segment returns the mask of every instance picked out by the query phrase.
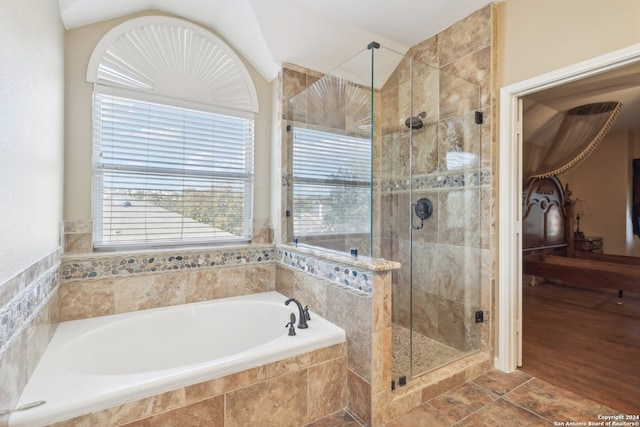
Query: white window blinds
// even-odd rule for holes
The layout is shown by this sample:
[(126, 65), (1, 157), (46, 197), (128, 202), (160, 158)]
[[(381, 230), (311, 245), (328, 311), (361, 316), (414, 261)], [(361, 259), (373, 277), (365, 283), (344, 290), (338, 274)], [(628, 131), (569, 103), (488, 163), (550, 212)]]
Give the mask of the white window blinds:
[(371, 147), (369, 139), (301, 128), (294, 128), (293, 159), (293, 198), (294, 236), (325, 234), (370, 233), (371, 181)]
[(253, 120), (246, 118), (189, 109), (125, 98), (95, 92), (94, 97), (94, 160), (93, 164), (94, 246), (141, 246), (191, 244), (250, 240), (253, 172)]

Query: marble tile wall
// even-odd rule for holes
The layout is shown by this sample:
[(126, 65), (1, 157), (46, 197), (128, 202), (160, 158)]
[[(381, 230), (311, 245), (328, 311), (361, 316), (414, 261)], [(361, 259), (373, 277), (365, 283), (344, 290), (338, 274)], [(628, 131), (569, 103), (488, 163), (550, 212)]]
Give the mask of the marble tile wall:
[(332, 346), (208, 381), (188, 386), (105, 410), (77, 417), (66, 421), (55, 423), (51, 427), (77, 427), (89, 425), (99, 427), (122, 425), (132, 427), (167, 425), (220, 427), (272, 425), (299, 427), (347, 407), (347, 388), (345, 378), (347, 374), (346, 344), (338, 344)]
[(72, 254), (89, 253), (93, 251), (92, 233), (93, 221), (83, 221), (75, 220), (73, 221), (63, 221), (62, 226), (63, 246), (65, 254)]
[(160, 250), (153, 252), (133, 252), (95, 253), (79, 255), (67, 255), (63, 257), (61, 268), (61, 281), (65, 282), (78, 281), (85, 281), (114, 278), (129, 277), (166, 272), (207, 270), (228, 267), (251, 265), (267, 263), (274, 259), (274, 250), (272, 245), (244, 245), (235, 247), (167, 250)]
[[(375, 394), (387, 390), (391, 377), (391, 271), (400, 266), (396, 263), (377, 259), (360, 258), (348, 260), (344, 255), (327, 253), (315, 249), (287, 247), (278, 247), (278, 252), (284, 256), (283, 260), (279, 259), (276, 271), (276, 290), (286, 295), (295, 297), (325, 318), (345, 329), (347, 337), (348, 359), (348, 407), (359, 417), (370, 424), (374, 413), (372, 398)], [(358, 272), (358, 276), (366, 274), (370, 282), (367, 291), (353, 287), (330, 275), (316, 274), (317, 264), (327, 264), (328, 268), (318, 270), (332, 272), (338, 267)], [(350, 273), (346, 277), (354, 277)]]
[(295, 269), (287, 265), (279, 263), (276, 268), (276, 290), (284, 295), (295, 298), (321, 316), (344, 329), (346, 333), (349, 358), (349, 369), (358, 375), (366, 381), (371, 382), (371, 350), (372, 328), (372, 310), (371, 295), (354, 289), (350, 287), (326, 280), (299, 269)]
[(273, 246), (253, 245), (249, 247), (199, 250), (161, 251), (154, 253), (113, 253), (71, 256), (64, 256), (60, 269), (60, 295), (59, 320), (64, 321), (200, 301), (275, 290), (275, 267)]
[(65, 282), (60, 284), (60, 321), (65, 321), (187, 303), (269, 291), (274, 290), (275, 263), (270, 262), (257, 266), (228, 267), (210, 270), (169, 272), (111, 279)]
[[(292, 210), (293, 204), (292, 169), (293, 137), (292, 132), (288, 131), (289, 121), (306, 122), (306, 98), (307, 94), (304, 90), (320, 79), (324, 75), (292, 64), (285, 64), (278, 76), (278, 84), (280, 99), (280, 110), (281, 114), (278, 118), (280, 122), (280, 160), (281, 186), (280, 225), (277, 243), (291, 242), (293, 235), (293, 217), (284, 213)], [(296, 102), (292, 101), (295, 97)]]
[[(433, 396), (434, 392), (458, 385), (490, 369), (493, 350), (492, 336), (493, 280), (494, 263), (492, 257), (495, 246), (493, 182), (494, 147), (495, 143), (493, 69), (494, 15), (493, 6), (489, 5), (435, 36), (414, 46), (384, 87), (380, 97), (383, 111), (379, 135), (374, 138), (374, 152), (381, 156), (375, 189), (379, 193), (374, 206), (381, 222), (373, 243), (382, 257), (401, 262), (402, 268), (393, 271), (393, 322), (408, 324), (409, 318), (409, 259), (413, 249), (413, 324), (415, 329), (456, 348), (482, 350), (411, 380), (408, 386), (391, 392), (387, 389), (372, 395), (372, 425), (381, 425)], [(412, 198), (428, 197), (434, 204), (434, 216), (409, 240), (409, 161), (413, 158)], [(413, 133), (414, 141), (413, 150), (409, 158), (409, 139), (403, 119), (409, 116), (408, 65), (410, 57), (418, 78), (414, 80), (413, 113), (426, 111), (425, 127)], [(459, 152), (475, 154), (474, 164), (457, 170), (446, 154)], [(484, 310), (485, 322), (479, 325), (469, 322), (477, 308)], [(478, 128), (471, 116), (477, 110), (483, 113), (483, 124)]]
[[(379, 216), (381, 223), (375, 245), (383, 257), (399, 261), (403, 267), (394, 272), (394, 321), (407, 326), (412, 311), (415, 330), (462, 351), (481, 348), (490, 351), (486, 324), (479, 326), (472, 321), (475, 310), (484, 309), (486, 320), (491, 309), (493, 213), (492, 188), (493, 105), (492, 76), (493, 8), (487, 6), (435, 36), (412, 47), (384, 87), (382, 94), (383, 123), (380, 136), (376, 139), (382, 158), (394, 161), (380, 161), (380, 180), (375, 184), (380, 193), (378, 210), (389, 214)], [(434, 214), (421, 230), (414, 231), (412, 244), (409, 234), (409, 159), (413, 159), (412, 182), (412, 198), (428, 197), (434, 204)], [(424, 129), (413, 131), (413, 153), (409, 158), (409, 132), (402, 119), (409, 116), (408, 105), (413, 105), (413, 116), (422, 110), (427, 113)], [(413, 292), (409, 286), (411, 253), (415, 262), (413, 272)], [(483, 112), (483, 125), (475, 124), (475, 111)], [(409, 59), (413, 60), (413, 82), (409, 70)], [(466, 165), (459, 163), (465, 157), (473, 161)], [(411, 82), (414, 92), (412, 97), (407, 87)]]
[[(405, 268), (384, 270), (388, 277), (377, 271), (371, 289), (371, 336), (367, 339), (352, 331), (349, 346), (349, 407), (371, 425), (381, 425), (395, 416), (420, 404), (433, 389), (460, 383), (470, 375), (477, 375), (490, 368), (492, 351), (491, 320), (493, 273), (492, 251), (495, 234), (493, 227), (493, 149), (495, 138), (493, 100), (493, 7), (487, 6), (439, 34), (413, 47), (381, 92), (374, 94), (375, 100), (384, 107), (376, 109), (379, 134), (374, 135), (374, 216), (380, 220), (374, 224), (374, 255), (400, 262)], [(412, 387), (397, 390), (392, 394), (388, 387), (391, 379), (391, 302), (398, 316), (408, 318), (408, 302), (402, 299), (403, 278), (408, 277), (409, 229), (399, 227), (400, 221), (407, 222), (408, 213), (400, 208), (408, 205), (409, 140), (406, 133), (398, 132), (408, 114), (408, 75), (406, 67), (409, 58), (414, 59), (414, 67), (420, 77), (412, 82), (417, 91), (413, 101), (415, 111), (426, 111), (425, 127), (414, 135), (414, 179), (412, 183), (414, 196), (429, 197), (434, 202), (436, 215), (414, 242), (419, 252), (417, 291), (420, 304), (414, 305), (423, 316), (422, 328), (452, 346), (480, 348), (484, 353), (469, 356), (412, 381)], [(283, 69), (279, 82), (282, 96), (281, 151), (282, 185), (280, 242), (287, 242), (292, 234), (292, 219), (283, 215), (291, 205), (291, 138), (286, 131), (287, 120), (307, 121), (309, 99), (301, 100), (294, 110), (287, 102), (292, 96), (309, 97), (302, 91), (322, 77), (308, 70), (292, 67)], [(318, 307), (329, 307), (345, 299), (344, 291), (319, 276), (301, 260), (287, 263), (279, 261), (276, 273), (278, 291), (288, 295), (297, 295), (310, 301)], [(473, 167), (462, 170), (453, 168), (443, 153), (467, 152), (476, 155)], [(485, 312), (485, 323), (478, 327), (466, 328), (468, 318), (479, 307)], [(484, 122), (479, 130), (474, 124), (475, 110), (483, 112)], [(354, 316), (350, 320), (330, 319), (347, 329)], [(371, 349), (369, 354), (361, 353), (358, 342)], [(467, 94), (458, 102), (452, 102), (459, 93)], [(391, 275), (395, 294), (391, 298)], [(394, 163), (384, 162), (388, 158), (397, 159)], [(450, 328), (456, 322), (460, 327)]]
[(253, 219), (253, 226), (252, 243), (257, 244), (269, 244), (273, 243), (274, 239), (274, 230), (271, 224), (271, 220), (259, 219)]
[(58, 284), (57, 270), (60, 263), (61, 251), (57, 250), (45, 257), (0, 286), (0, 385), (0, 427), (8, 424), (8, 411), (13, 409), (29, 378), (52, 337), (57, 324)]

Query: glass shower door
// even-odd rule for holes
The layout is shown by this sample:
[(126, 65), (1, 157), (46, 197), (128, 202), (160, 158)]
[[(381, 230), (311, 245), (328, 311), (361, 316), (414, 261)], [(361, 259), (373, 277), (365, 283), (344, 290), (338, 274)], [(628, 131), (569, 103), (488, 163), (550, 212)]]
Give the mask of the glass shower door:
[(393, 378), (398, 382), (418, 376), (480, 349), (480, 328), (476, 321), (476, 312), (480, 306), (481, 254), (482, 247), (481, 200), (481, 141), (482, 117), (479, 86), (435, 68), (405, 58), (398, 67), (396, 80), (390, 79), (383, 89), (379, 99), (382, 106), (380, 160), (381, 179), (380, 256), (401, 262), (402, 268), (393, 271), (392, 305), (393, 335)]
[(312, 245), (347, 253), (355, 247), (359, 255), (378, 257), (399, 262), (402, 267), (392, 271), (392, 338), (393, 376), (397, 384), (451, 362), (480, 348), (480, 328), (475, 319), (480, 306), (481, 256), (487, 233), (480, 222), (481, 203), (482, 187), (481, 137), (483, 126), (480, 86), (373, 43), (370, 47), (325, 76), (315, 81), (290, 101), (288, 122), (286, 164), (291, 173), (286, 185), (287, 209), (291, 209), (286, 236), (295, 243)]
[[(412, 100), (414, 111), (426, 109), (424, 91), (432, 90), (437, 78), (437, 111), (431, 106), (432, 121), (424, 119), (423, 127), (417, 130), (413, 125), (409, 130), (411, 164), (408, 195), (409, 223), (407, 227), (410, 242), (411, 324), (411, 377), (416, 376), (451, 362), (480, 348), (480, 329), (475, 317), (480, 305), (481, 244), (482, 240), (480, 176), (482, 113), (480, 109), (480, 89), (478, 85), (442, 71), (414, 66)], [(431, 215), (425, 219), (420, 219), (427, 210)], [(429, 209), (421, 207), (427, 201)]]

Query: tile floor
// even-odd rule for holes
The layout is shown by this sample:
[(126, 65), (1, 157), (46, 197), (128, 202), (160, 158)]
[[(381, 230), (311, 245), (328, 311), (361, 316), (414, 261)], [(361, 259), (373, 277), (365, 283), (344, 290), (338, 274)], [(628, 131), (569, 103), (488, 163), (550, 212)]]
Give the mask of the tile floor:
[[(493, 370), (456, 388), (437, 396), (406, 414), (386, 424), (385, 427), (508, 427), (521, 426), (525, 427), (552, 426), (591, 425), (604, 421), (601, 416), (620, 415), (621, 412), (531, 376), (521, 371), (508, 374)], [(346, 412), (341, 412), (311, 424), (307, 427), (359, 427), (365, 425)]]

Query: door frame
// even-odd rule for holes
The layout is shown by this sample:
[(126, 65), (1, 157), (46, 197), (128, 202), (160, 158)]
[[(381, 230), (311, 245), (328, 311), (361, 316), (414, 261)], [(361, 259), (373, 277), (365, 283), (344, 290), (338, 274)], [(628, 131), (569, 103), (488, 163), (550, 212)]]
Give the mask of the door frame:
[(522, 126), (521, 97), (614, 69), (640, 61), (640, 43), (615, 51), (513, 84), (500, 88), (498, 159), (498, 266), (497, 272), (498, 294), (497, 316), (498, 320), (496, 355), (494, 359), (494, 365), (496, 369), (506, 372), (513, 372), (521, 362), (522, 352), (521, 334), (522, 328), (521, 319), (522, 281), (521, 246), (522, 144), (521, 140)]

